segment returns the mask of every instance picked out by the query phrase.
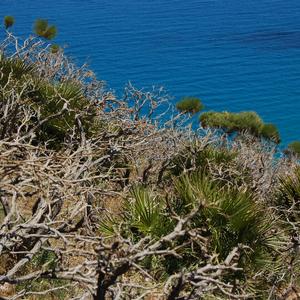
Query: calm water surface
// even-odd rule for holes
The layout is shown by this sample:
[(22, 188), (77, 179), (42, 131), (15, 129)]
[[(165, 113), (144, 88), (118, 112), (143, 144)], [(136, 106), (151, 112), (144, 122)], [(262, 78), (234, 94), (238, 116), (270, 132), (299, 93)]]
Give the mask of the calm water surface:
[(265, 121), (276, 123), (279, 127), (285, 144), (300, 137), (300, 0), (179, 0), (104, 0), (100, 1), (66, 0), (39, 1), (33, 0), (0, 0), (0, 8), (2, 15), (14, 15), (17, 22), (13, 31), (20, 35), (27, 35), (31, 30), (33, 22), (38, 17), (46, 18), (58, 26), (59, 32), (56, 42), (68, 46), (67, 52), (80, 63), (88, 62), (99, 78), (107, 81), (110, 88), (120, 91), (128, 79), (141, 88), (155, 85), (163, 85), (174, 98), (174, 103), (183, 95), (194, 95), (200, 97), (208, 110), (229, 110), (233, 111), (256, 110)]

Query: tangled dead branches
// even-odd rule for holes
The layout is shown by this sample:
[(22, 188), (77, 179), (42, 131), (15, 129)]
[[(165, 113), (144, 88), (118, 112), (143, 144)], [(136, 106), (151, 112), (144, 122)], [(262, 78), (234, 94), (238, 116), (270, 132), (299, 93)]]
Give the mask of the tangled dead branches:
[[(146, 299), (151, 296), (160, 299), (200, 299), (206, 295), (236, 299), (245, 299), (253, 296), (245, 286), (230, 278), (232, 274), (241, 273), (244, 269), (238, 264), (248, 246), (241, 243), (234, 244), (223, 259), (209, 244), (211, 238), (207, 233), (207, 229), (192, 226), (200, 211), (206, 208), (207, 202), (204, 193), (192, 209), (180, 215), (169, 202), (168, 194), (174, 195), (174, 171), (178, 157), (186, 157), (181, 172), (186, 174), (199, 168), (198, 160), (188, 155), (195, 155), (194, 146), (200, 153), (219, 142), (220, 137), (211, 132), (199, 134), (181, 126), (187, 121), (180, 115), (161, 123), (164, 117), (159, 107), (166, 104), (167, 97), (162, 89), (147, 92), (137, 89), (130, 84), (126, 87), (124, 99), (118, 100), (111, 91), (106, 91), (104, 83), (96, 80), (87, 67), (77, 68), (61, 52), (53, 54), (37, 40), (30, 38), (22, 44), (14, 36), (10, 35), (1, 45), (2, 53), (1, 63), (0, 146), (0, 222), (0, 296), (4, 299), (29, 299), (33, 297), (44, 297), (59, 293), (65, 299)], [(108, 215), (121, 213), (132, 186), (138, 184), (149, 187), (166, 198), (165, 215), (172, 227), (157, 238), (149, 234), (122, 234), (122, 218), (118, 224), (119, 230), (112, 236), (105, 236), (99, 226)], [(249, 147), (237, 141), (231, 145), (231, 151), (240, 153), (234, 159), (239, 168), (232, 169), (224, 164), (215, 164), (213, 159), (205, 158), (203, 164), (215, 178), (224, 182), (237, 178), (242, 187), (256, 183), (252, 188), (262, 199), (272, 190), (276, 170), (272, 165), (273, 156), (261, 150), (250, 153)], [(180, 268), (174, 268), (167, 279), (157, 278), (146, 265), (148, 260), (176, 259), (177, 263), (185, 259), (183, 249), (198, 248), (199, 261)], [(251, 184), (243, 177), (244, 173), (250, 173)]]

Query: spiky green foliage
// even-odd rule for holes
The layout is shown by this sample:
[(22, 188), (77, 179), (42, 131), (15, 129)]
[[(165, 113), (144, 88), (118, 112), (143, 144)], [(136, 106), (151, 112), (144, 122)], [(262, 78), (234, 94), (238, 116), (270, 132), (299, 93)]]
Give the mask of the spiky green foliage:
[(125, 205), (124, 214), (125, 212), (124, 218), (131, 229), (131, 230), (136, 231), (144, 236), (149, 235), (153, 237), (158, 237), (162, 235), (167, 230), (166, 226), (167, 222), (163, 212), (164, 208), (163, 204), (162, 199), (156, 196), (151, 195), (150, 191), (141, 186), (137, 186), (132, 188), (131, 193), (131, 197), (126, 201)]
[(207, 127), (221, 129), (229, 134), (234, 133), (243, 133), (247, 132), (257, 137), (261, 137), (279, 144), (280, 138), (278, 129), (272, 124), (264, 124), (263, 120), (259, 116), (256, 112), (248, 111), (236, 113), (226, 112), (214, 112), (212, 111), (201, 114), (200, 119), (201, 125), (205, 128)]
[(7, 29), (13, 26), (15, 22), (15, 20), (13, 16), (5, 16), (4, 19), (4, 25), (6, 29)]
[[(207, 238), (206, 246), (209, 252), (217, 254), (220, 260), (225, 259), (233, 248), (239, 246), (244, 247), (238, 261), (238, 266), (244, 268), (244, 272), (237, 274), (240, 280), (245, 280), (246, 273), (255, 274), (258, 270), (266, 272), (270, 267), (278, 264), (273, 260), (278, 250), (282, 237), (279, 232), (274, 233), (278, 225), (276, 220), (271, 211), (267, 213), (265, 208), (257, 204), (254, 193), (249, 190), (240, 190), (235, 186), (231, 186), (215, 180), (205, 172), (198, 171), (183, 175), (174, 180), (174, 194), (168, 201), (176, 215), (183, 217), (196, 207), (200, 207), (198, 213), (194, 216), (189, 225), (190, 229)], [(146, 236), (150, 236), (155, 239), (173, 230), (176, 223), (172, 218), (166, 206), (167, 201), (161, 196), (155, 196), (147, 189), (141, 186), (135, 186), (131, 192), (131, 196), (126, 202), (121, 219), (107, 218), (101, 225), (102, 233), (112, 235), (121, 230), (125, 236), (129, 235), (132, 239), (137, 241)], [(152, 271), (157, 270), (166, 276), (183, 268), (192, 268), (206, 260), (202, 249), (197, 243), (193, 243), (188, 236), (184, 236), (175, 243), (181, 256), (181, 261), (171, 256), (159, 261), (152, 257), (143, 263)], [(279, 269), (283, 265), (278, 263)]]
[[(81, 86), (77, 83), (70, 81), (66, 81), (61, 83), (41, 78), (36, 71), (35, 65), (24, 61), (18, 58), (7, 58), (2, 54), (0, 57), (0, 71), (2, 75), (0, 78), (0, 86), (8, 90), (13, 88), (19, 95), (19, 102), (15, 109), (8, 112), (13, 114), (15, 119), (19, 110), (22, 110), (22, 106), (30, 107), (32, 111), (32, 116), (31, 121), (32, 127), (36, 127), (35, 138), (34, 143), (47, 142), (49, 146), (56, 149), (60, 148), (68, 135), (77, 128), (77, 133), (81, 130), (78, 123), (78, 118), (80, 118), (80, 123), (88, 138), (96, 131), (100, 123), (95, 122), (96, 109), (89, 100), (85, 98)], [(13, 132), (15, 127), (17, 128), (18, 122), (11, 117), (12, 122), (9, 128), (2, 128), (6, 131)], [(37, 126), (40, 122), (42, 126)], [(5, 136), (4, 130), (2, 135)]]
[(47, 20), (43, 19), (37, 19), (34, 26), (34, 30), (35, 34), (48, 40), (51, 40), (55, 38), (57, 34), (57, 30), (56, 26), (52, 25), (50, 26)]
[(0, 83), (2, 86), (6, 84), (8, 80), (9, 76), (13, 78), (11, 79), (21, 82), (24, 77), (33, 75), (35, 68), (34, 64), (26, 63), (22, 60), (17, 58), (7, 58), (2, 54), (0, 54), (0, 71), (2, 75), (0, 78)]
[(177, 101), (176, 107), (179, 111), (185, 113), (189, 113), (194, 114), (202, 110), (203, 110), (204, 106), (201, 102), (201, 100), (195, 97), (183, 97), (178, 103)]
[[(280, 183), (279, 188), (276, 199), (276, 205), (280, 207), (282, 209), (286, 211), (289, 211), (294, 214), (294, 213), (298, 214), (299, 212), (299, 218), (300, 216), (300, 168), (298, 165), (294, 170), (293, 174), (286, 176), (282, 176), (280, 179)], [(293, 208), (293, 210), (290, 209)]]
[(68, 102), (68, 109), (55, 118), (51, 118), (43, 124), (38, 133), (38, 139), (41, 141), (51, 141), (51, 144), (59, 146), (64, 140), (67, 133), (75, 127), (77, 122), (76, 118), (78, 115), (82, 115), (81, 119), (83, 127), (87, 133), (93, 131), (93, 116), (94, 112), (89, 111), (90, 104), (83, 94), (80, 86), (71, 82), (62, 83), (57, 85), (41, 81), (36, 86), (36, 90), (30, 94), (34, 102), (37, 110), (40, 110), (42, 119), (45, 119), (49, 117), (61, 113), (66, 102)]
[(241, 192), (237, 187), (224, 186), (203, 173), (196, 172), (189, 176), (185, 175), (179, 178), (175, 185), (178, 196), (176, 205), (175, 206), (178, 214), (185, 213), (199, 204), (201, 208), (193, 220), (192, 226), (196, 228), (207, 227), (207, 233), (210, 237), (210, 243), (209, 247), (223, 258), (226, 257), (232, 248), (240, 244), (251, 248), (251, 251), (245, 251), (240, 261), (241, 265), (255, 268), (256, 262), (256, 258), (264, 256), (267, 261), (268, 256), (264, 254), (272, 251), (276, 251), (280, 238), (272, 233), (272, 228), (275, 228), (275, 219), (273, 219), (271, 214), (267, 217), (262, 207), (256, 204), (253, 192), (245, 190)]
[(117, 218), (117, 217), (110, 214), (105, 214), (101, 220), (100, 219), (99, 228), (100, 233), (106, 237), (112, 237), (120, 231), (120, 225), (121, 227), (123, 223), (123, 219), (121, 218)]
[(100, 223), (100, 229), (101, 233), (107, 236), (111, 236), (115, 233), (121, 230), (124, 235), (129, 235), (134, 239), (143, 237), (147, 235), (157, 239), (159, 237), (173, 228), (173, 222), (165, 216), (165, 203), (162, 198), (155, 195), (146, 188), (140, 185), (132, 187), (130, 195), (126, 200), (119, 218), (114, 218), (107, 214)]

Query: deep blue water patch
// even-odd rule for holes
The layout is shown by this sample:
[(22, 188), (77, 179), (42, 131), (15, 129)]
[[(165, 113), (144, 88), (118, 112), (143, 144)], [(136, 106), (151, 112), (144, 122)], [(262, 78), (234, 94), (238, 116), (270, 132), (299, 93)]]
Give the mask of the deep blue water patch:
[(107, 81), (109, 87), (120, 93), (125, 83), (129, 80), (139, 87), (149, 87), (153, 85), (163, 85), (174, 98), (174, 102), (184, 95), (192, 95), (200, 97), (208, 110), (229, 110), (233, 111), (256, 110), (266, 122), (272, 122), (278, 125), (285, 144), (300, 137), (300, 0), (213, 0), (209, 1), (193, 0), (186, 1), (178, 0), (92, 0), (88, 1), (78, 0), (43, 1), (25, 0), (1, 0), (0, 5), (2, 15), (14, 15), (16, 19), (15, 32), (19, 35), (25, 36), (31, 31), (34, 20), (39, 17), (46, 18), (58, 26), (59, 32), (56, 42), (68, 46), (66, 51), (79, 63), (88, 62), (99, 78)]

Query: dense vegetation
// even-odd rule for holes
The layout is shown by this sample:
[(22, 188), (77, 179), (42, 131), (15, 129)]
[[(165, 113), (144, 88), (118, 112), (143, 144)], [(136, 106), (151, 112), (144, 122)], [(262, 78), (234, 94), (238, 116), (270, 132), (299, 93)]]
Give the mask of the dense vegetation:
[[(201, 102), (194, 98), (185, 98), (177, 106), (181, 113), (169, 120), (161, 119), (160, 106), (168, 97), (161, 89), (150, 91), (138, 90), (130, 84), (126, 86), (123, 99), (119, 99), (85, 67), (78, 68), (67, 59), (60, 48), (55, 51), (33, 36), (12, 52), (17, 39), (10, 34), (1, 44), (0, 69), (0, 296), (6, 299), (241, 299), (298, 299), (300, 283), (299, 249), (300, 169), (296, 156), (298, 144), (290, 145), (286, 155), (279, 158), (276, 151), (280, 138), (275, 125), (267, 124), (254, 112), (230, 113), (207, 112), (202, 114), (199, 130), (190, 131), (186, 125), (190, 116), (203, 108)], [(39, 21), (35, 27), (36, 35), (48, 39), (54, 37), (56, 32), (48, 23)]]

